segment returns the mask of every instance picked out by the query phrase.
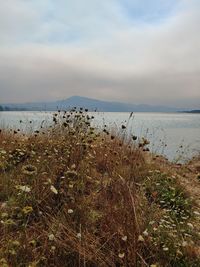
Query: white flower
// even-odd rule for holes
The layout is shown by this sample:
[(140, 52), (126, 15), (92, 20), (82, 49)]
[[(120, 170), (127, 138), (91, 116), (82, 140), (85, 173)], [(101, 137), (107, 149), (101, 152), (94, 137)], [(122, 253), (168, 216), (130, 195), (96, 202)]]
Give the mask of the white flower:
[(145, 241), (142, 235), (139, 235), (138, 240), (138, 241), (143, 242)]
[(126, 253), (120, 253), (118, 254), (119, 258), (124, 258), (125, 254)]
[(56, 247), (55, 246), (51, 246), (51, 251), (55, 251), (56, 249)]
[(123, 236), (122, 239), (122, 240), (126, 242), (127, 240), (127, 236)]
[(27, 193), (31, 191), (31, 188), (29, 186), (25, 185), (26, 186), (20, 186), (18, 187), (21, 191), (26, 192), (27, 192)]
[(72, 209), (68, 209), (68, 214), (72, 214), (73, 212), (73, 210)]
[(148, 236), (149, 235), (147, 230), (146, 229), (143, 233), (144, 236)]
[(81, 233), (77, 233), (77, 238), (80, 239), (81, 239), (82, 235), (81, 237)]
[(58, 192), (56, 188), (52, 185), (51, 185), (50, 189), (54, 194), (58, 194)]
[(76, 167), (76, 165), (74, 163), (71, 167), (71, 169), (75, 169)]
[(169, 249), (170, 248), (164, 247), (163, 246), (163, 251), (168, 251)]
[(50, 241), (53, 241), (55, 238), (54, 234), (49, 234), (49, 236), (48, 237)]

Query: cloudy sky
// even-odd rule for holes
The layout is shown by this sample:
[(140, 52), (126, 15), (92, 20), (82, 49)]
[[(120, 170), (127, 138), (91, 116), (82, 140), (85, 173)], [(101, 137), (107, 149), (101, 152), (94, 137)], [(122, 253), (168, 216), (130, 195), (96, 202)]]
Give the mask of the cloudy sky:
[(157, 104), (172, 106), (194, 108), (200, 108), (200, 0), (194, 0), (59, 0), (7, 0), (0, 2), (0, 103), (51, 100), (63, 99), (73, 95), (78, 95), (101, 99), (136, 103)]

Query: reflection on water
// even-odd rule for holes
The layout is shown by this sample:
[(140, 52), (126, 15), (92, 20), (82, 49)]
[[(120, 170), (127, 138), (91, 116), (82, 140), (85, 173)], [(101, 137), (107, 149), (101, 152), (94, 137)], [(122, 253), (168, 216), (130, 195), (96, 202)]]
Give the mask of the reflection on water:
[[(175, 160), (179, 158), (183, 159), (191, 157), (200, 151), (200, 114), (168, 113), (134, 113), (130, 120), (129, 119), (130, 113), (109, 113), (95, 113), (95, 117), (94, 124), (99, 127), (101, 127), (106, 124), (113, 131), (121, 132), (121, 125), (123, 124), (127, 125), (127, 130), (128, 132), (138, 136), (144, 136), (151, 141), (151, 146), (150, 144), (151, 151), (167, 156), (171, 160)], [(0, 127), (9, 128), (20, 128), (21, 130), (28, 131), (35, 130), (41, 125), (45, 126), (52, 122), (52, 112), (0, 112)]]

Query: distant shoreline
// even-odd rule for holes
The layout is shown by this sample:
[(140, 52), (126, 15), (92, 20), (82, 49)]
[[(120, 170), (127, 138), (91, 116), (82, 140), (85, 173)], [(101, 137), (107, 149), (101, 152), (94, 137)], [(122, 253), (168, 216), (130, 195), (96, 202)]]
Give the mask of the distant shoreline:
[[(119, 111), (110, 111), (104, 110), (106, 111), (100, 110), (87, 110), (90, 112), (100, 112), (105, 113), (109, 112), (118, 113), (131, 113), (129, 112), (138, 113), (176, 113), (181, 114), (179, 113), (196, 114), (200, 114), (200, 110), (182, 111)], [(0, 110), (0, 114), (2, 112), (55, 112), (59, 111), (57, 110), (34, 109), (17, 109), (12, 108), (14, 109), (8, 109)], [(71, 110), (67, 108), (66, 110)], [(63, 109), (60, 110), (64, 111)]]
[(180, 113), (189, 113), (196, 114), (200, 114), (200, 110), (192, 110), (190, 111), (183, 111)]

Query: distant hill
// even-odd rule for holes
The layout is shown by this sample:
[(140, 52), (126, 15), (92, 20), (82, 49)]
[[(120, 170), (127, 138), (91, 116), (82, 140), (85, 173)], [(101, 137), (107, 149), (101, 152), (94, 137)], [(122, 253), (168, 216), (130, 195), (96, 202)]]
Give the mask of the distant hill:
[(77, 108), (81, 107), (86, 108), (90, 111), (94, 111), (95, 110), (105, 112), (174, 112), (181, 111), (178, 109), (165, 106), (155, 106), (143, 104), (138, 105), (129, 103), (114, 102), (104, 101), (99, 100), (85, 97), (77, 96), (73, 96), (63, 100), (56, 101), (50, 102), (37, 102), (33, 103), (13, 104), (4, 104), (6, 105), (0, 104), (3, 108), (7, 107), (7, 109), (14, 110), (40, 111), (54, 111), (59, 109), (62, 110), (67, 110), (73, 107), (77, 107)]

